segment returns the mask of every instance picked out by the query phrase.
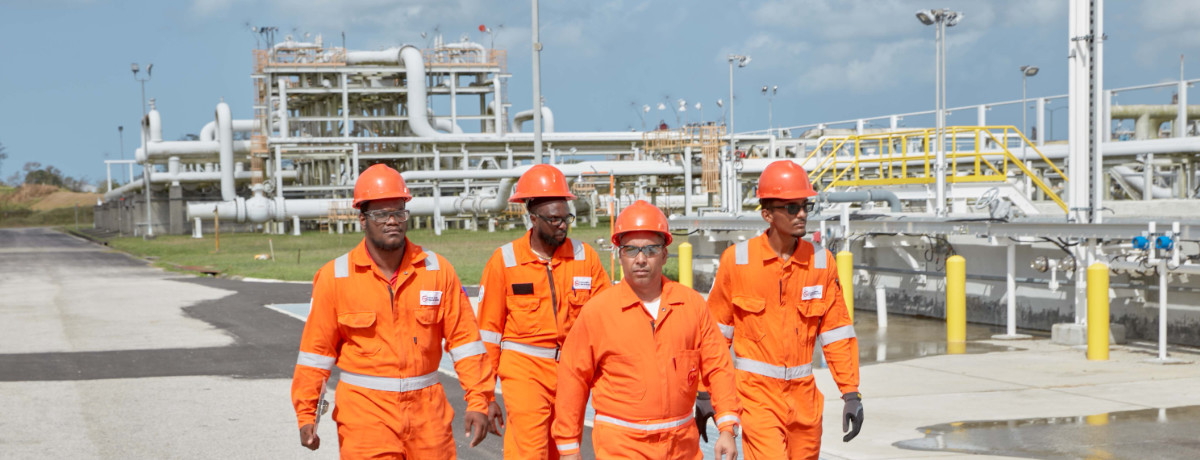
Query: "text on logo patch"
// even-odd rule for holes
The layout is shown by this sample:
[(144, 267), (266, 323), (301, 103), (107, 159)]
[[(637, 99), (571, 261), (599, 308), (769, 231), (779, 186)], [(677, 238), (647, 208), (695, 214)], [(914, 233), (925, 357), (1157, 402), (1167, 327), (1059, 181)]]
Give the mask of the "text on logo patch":
[(821, 299), (823, 296), (823, 285), (815, 285), (813, 286), (809, 286), (803, 287), (802, 292), (802, 296), (801, 300)]
[(592, 279), (589, 277), (580, 277), (576, 276), (578, 277), (573, 277), (573, 289), (578, 290), (591, 290), (591, 283)]
[(435, 305), (440, 305), (442, 296), (442, 291), (426, 291), (422, 290), (424, 291), (420, 291), (420, 305), (426, 306)]

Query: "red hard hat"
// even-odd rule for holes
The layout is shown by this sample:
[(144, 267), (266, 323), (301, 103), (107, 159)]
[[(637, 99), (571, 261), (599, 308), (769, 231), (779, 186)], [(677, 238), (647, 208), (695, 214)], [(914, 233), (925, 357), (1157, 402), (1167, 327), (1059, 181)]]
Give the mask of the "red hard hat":
[(510, 197), (508, 201), (518, 203), (531, 199), (549, 197), (558, 197), (573, 201), (577, 197), (570, 192), (565, 175), (557, 168), (548, 164), (537, 164), (528, 169), (519, 179), (515, 187), (515, 191)]
[(757, 191), (758, 200), (769, 199), (791, 200), (816, 196), (817, 192), (813, 189), (806, 172), (800, 165), (790, 160), (779, 160), (771, 163), (764, 169), (759, 179)]
[(412, 195), (407, 187), (403, 178), (399, 172), (392, 168), (383, 164), (375, 164), (368, 168), (359, 175), (355, 185), (353, 207), (358, 209), (366, 201), (401, 198), (406, 202), (412, 199)]
[(664, 213), (653, 205), (643, 200), (638, 200), (620, 213), (616, 220), (612, 241), (613, 245), (619, 245), (620, 236), (625, 233), (637, 231), (648, 231), (660, 233), (664, 236), (666, 245), (670, 245), (673, 239), (668, 227), (668, 220)]

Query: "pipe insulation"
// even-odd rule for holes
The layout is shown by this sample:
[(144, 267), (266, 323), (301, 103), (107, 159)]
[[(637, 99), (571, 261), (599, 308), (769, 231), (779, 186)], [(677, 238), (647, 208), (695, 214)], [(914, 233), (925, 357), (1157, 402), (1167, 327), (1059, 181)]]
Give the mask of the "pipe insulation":
[(222, 200), (229, 201), (236, 198), (236, 190), (233, 176), (234, 160), (232, 116), (229, 106), (223, 101), (217, 105), (215, 112), (219, 149), (219, 161), (222, 174), (220, 182)]
[[(533, 109), (521, 111), (515, 114), (513, 119), (515, 132), (520, 132), (524, 123), (533, 119), (534, 113)], [(542, 110), (542, 114), (543, 132), (548, 133), (554, 133), (554, 117), (551, 109), (543, 105)]]

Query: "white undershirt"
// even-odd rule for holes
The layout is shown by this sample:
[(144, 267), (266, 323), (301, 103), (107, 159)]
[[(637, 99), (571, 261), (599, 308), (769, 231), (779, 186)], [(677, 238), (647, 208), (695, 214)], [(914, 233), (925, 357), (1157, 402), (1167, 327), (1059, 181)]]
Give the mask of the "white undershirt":
[(643, 302), (644, 307), (652, 317), (656, 320), (659, 312), (659, 307), (661, 300), (661, 296), (653, 301)]

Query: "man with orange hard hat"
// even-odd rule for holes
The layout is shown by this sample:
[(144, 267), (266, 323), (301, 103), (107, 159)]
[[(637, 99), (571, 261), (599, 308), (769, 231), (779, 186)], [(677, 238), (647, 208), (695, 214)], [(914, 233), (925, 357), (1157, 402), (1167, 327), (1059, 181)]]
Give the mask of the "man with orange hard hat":
[(485, 352), (471, 307), (453, 267), (446, 259), (407, 240), (406, 225), (409, 213), (404, 207), (412, 197), (399, 172), (379, 163), (365, 170), (356, 181), (353, 204), (360, 212), (359, 219), (366, 236), (353, 250), (324, 265), (315, 275), (310, 313), (303, 332), (292, 388), (292, 398), (300, 429), (301, 445), (314, 450), (321, 444), (315, 428), (325, 383), (335, 363), (341, 370), (334, 413), (342, 458), (389, 458), (452, 459), (456, 457), (452, 428), (453, 412), (437, 376), (443, 348), (450, 353), (468, 405), (464, 423), (473, 448), (486, 436), (487, 414), (494, 390), (492, 370), (485, 364)]
[(789, 159), (769, 163), (759, 178), (757, 194), (761, 205), (761, 216), (770, 226), (763, 234), (730, 247), (722, 254), (708, 304), (725, 338), (732, 342), (738, 391), (743, 406), (744, 452), (747, 459), (818, 459), (821, 444), (823, 400), (812, 375), (814, 349), (819, 343), (844, 400), (843, 431), (852, 430), (842, 438), (847, 442), (859, 433), (863, 419), (859, 380), (858, 344), (838, 279), (834, 257), (820, 245), (803, 240), (808, 213), (813, 209), (815, 193), (803, 168)]
[(740, 409), (727, 345), (700, 294), (661, 275), (671, 240), (666, 216), (652, 204), (639, 200), (622, 211), (616, 221), (612, 239), (626, 277), (621, 283), (591, 299), (565, 341), (558, 370), (558, 393), (553, 434), (562, 459), (579, 459), (585, 407), (590, 392), (595, 413), (592, 436), (595, 458), (702, 459), (692, 413), (701, 379), (709, 383), (716, 409), (716, 422), (721, 433), (713, 452), (721, 460), (736, 459), (736, 436)]
[(510, 459), (534, 459), (559, 458), (550, 431), (553, 414), (559, 354), (562, 344), (584, 305), (592, 296), (609, 287), (610, 281), (596, 252), (584, 242), (567, 238), (567, 231), (575, 216), (569, 213), (568, 200), (574, 200), (563, 173), (552, 165), (540, 164), (532, 167), (520, 177), (510, 201), (525, 204), (533, 227), (519, 238), (497, 249), (485, 266), (480, 286), (479, 318), (481, 335), (486, 345), (489, 368), (499, 376), (508, 413), (507, 426), (502, 415), (493, 413), (493, 430), (504, 427), (504, 456)]

